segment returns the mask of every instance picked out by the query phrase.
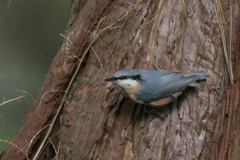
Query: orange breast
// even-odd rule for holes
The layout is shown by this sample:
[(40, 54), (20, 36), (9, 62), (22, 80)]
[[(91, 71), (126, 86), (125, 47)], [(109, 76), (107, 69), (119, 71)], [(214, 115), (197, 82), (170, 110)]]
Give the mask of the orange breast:
[[(171, 96), (167, 96), (169, 97), (166, 97), (156, 101), (153, 101), (147, 105), (153, 106), (160, 107), (169, 103), (175, 99)], [(182, 93), (185, 88), (184, 88), (179, 91), (175, 93), (176, 97), (177, 97), (182, 94)]]
[[(176, 98), (171, 97), (173, 96), (169, 96), (167, 97), (166, 97), (156, 101), (152, 101), (151, 103), (147, 103), (147, 105), (158, 107), (164, 106), (165, 105), (169, 103), (175, 99)], [(134, 89), (133, 91), (133, 89), (129, 91), (127, 91), (123, 89), (123, 91), (127, 94), (129, 98), (133, 100), (137, 103), (144, 104), (144, 102), (140, 101), (135, 98), (135, 94), (137, 90), (138, 89)], [(183, 90), (186, 88), (184, 88), (175, 93), (176, 97), (177, 97), (183, 93)]]

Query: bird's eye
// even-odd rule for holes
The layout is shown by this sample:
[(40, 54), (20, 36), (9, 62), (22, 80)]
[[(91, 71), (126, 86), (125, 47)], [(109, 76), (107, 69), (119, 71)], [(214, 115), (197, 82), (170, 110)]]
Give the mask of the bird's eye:
[(127, 77), (126, 76), (122, 76), (121, 79), (126, 79)]

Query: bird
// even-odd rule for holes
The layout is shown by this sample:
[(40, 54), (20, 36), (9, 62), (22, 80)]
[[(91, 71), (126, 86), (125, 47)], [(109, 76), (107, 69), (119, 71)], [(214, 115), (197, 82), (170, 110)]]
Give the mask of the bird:
[(161, 107), (171, 102), (183, 93), (184, 90), (188, 87), (197, 87), (200, 85), (198, 81), (207, 79), (207, 74), (203, 71), (198, 71), (190, 73), (184, 74), (180, 72), (175, 72), (153, 69), (124, 69), (116, 72), (113, 77), (105, 79), (105, 81), (113, 82), (120, 86), (124, 92), (128, 95), (128, 97), (137, 103), (157, 107)]

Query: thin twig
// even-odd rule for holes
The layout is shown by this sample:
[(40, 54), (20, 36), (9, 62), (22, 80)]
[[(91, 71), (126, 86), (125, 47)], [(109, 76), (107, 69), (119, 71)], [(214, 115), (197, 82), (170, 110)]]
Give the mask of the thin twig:
[(227, 62), (227, 66), (229, 74), (231, 84), (233, 84), (233, 75), (231, 63), (231, 58), (230, 54), (227, 49), (227, 45), (225, 33), (225, 28), (223, 27), (226, 23), (225, 19), (224, 18), (223, 12), (220, 2), (218, 4), (219, 13), (221, 17), (222, 23), (221, 22), (222, 26), (222, 32), (221, 32), (223, 35), (223, 37), (222, 37), (224, 40), (223, 44), (224, 48), (225, 58)]
[(56, 155), (58, 154), (55, 146), (52, 141), (52, 139), (49, 139), (49, 141), (53, 147)]
[(27, 94), (32, 98), (33, 102), (35, 102), (33, 96), (29, 93), (23, 90), (15, 89), (13, 90), (8, 91), (4, 94), (3, 101), (4, 103), (5, 101), (5, 99), (8, 93), (9, 94), (11, 92), (16, 92), (14, 91), (21, 92), (23, 96), (23, 93)]
[(66, 36), (61, 33), (60, 34), (61, 36), (65, 38), (68, 38)]
[(101, 23), (105, 17), (101, 18), (101, 19), (97, 26), (96, 31), (97, 31)]
[(153, 66), (158, 70), (163, 70), (163, 69), (159, 64), (157, 65), (154, 64)]
[(40, 107), (41, 105), (41, 103), (43, 98), (46, 94), (50, 92), (50, 93), (55, 92), (64, 92), (66, 91), (58, 90), (50, 90), (52, 91), (48, 91), (43, 94), (40, 100), (39, 105)]
[(59, 141), (57, 153), (55, 157), (53, 158), (57, 160), (58, 158), (60, 147), (61, 141)]
[(46, 128), (50, 125), (47, 125), (45, 126), (39, 131), (35, 134), (31, 140), (27, 150), (27, 154), (32, 143), (36, 136)]
[(21, 95), (23, 96), (20, 96), (16, 98), (6, 101), (0, 104), (0, 106), (1, 106), (13, 101), (16, 101), (24, 97), (25, 97), (25, 95)]
[(94, 51), (93, 52), (97, 58), (99, 62), (101, 67), (100, 68), (96, 74), (96, 75), (100, 72), (102, 68), (102, 64), (99, 58), (93, 48), (93, 47), (90, 48)]
[(4, 142), (12, 145), (18, 149), (26, 156), (27, 160), (30, 160), (26, 153), (20, 148), (16, 145), (11, 142), (8, 142), (10, 141), (0, 139), (1, 142)]
[(38, 157), (35, 158), (38, 158), (40, 155), (41, 153), (48, 144), (50, 141), (56, 134), (53, 135), (53, 136), (49, 138), (48, 136), (48, 141), (44, 144), (43, 148), (40, 152), (38, 156)]
[(219, 26), (222, 40), (223, 46), (224, 55), (226, 60), (227, 66), (228, 71), (231, 84), (233, 84), (233, 78), (232, 65), (231, 67), (232, 63), (229, 61), (231, 61), (231, 57), (228, 56), (227, 47), (226, 40), (225, 31), (223, 25), (224, 21), (225, 22), (223, 17), (223, 13), (220, 3), (218, 3), (215, 8), (215, 13), (216, 11), (217, 18), (219, 22)]
[(6, 122), (5, 118), (1, 115), (0, 116), (2, 118), (3, 122), (3, 124), (0, 128), (0, 132), (2, 132), (2, 130), (4, 127), (6, 123)]
[(233, 78), (232, 63), (232, 31), (233, 33), (232, 28), (232, 24), (233, 26), (232, 21), (232, 6), (230, 2), (230, 37), (229, 50), (229, 54), (230, 64), (230, 68), (232, 76), (231, 79), (232, 79), (231, 83), (233, 84)]

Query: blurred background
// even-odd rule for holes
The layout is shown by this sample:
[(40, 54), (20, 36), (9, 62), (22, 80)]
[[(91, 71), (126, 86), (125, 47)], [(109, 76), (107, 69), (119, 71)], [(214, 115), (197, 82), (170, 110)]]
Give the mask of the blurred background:
[[(70, 7), (70, 0), (43, 0), (39, 1), (27, 0), (14, 1), (10, 0), (0, 1), (0, 103), (2, 103), (5, 93), (13, 89), (23, 90), (31, 94), (35, 100), (35, 98), (40, 90), (52, 61), (58, 50), (61, 44), (62, 36), (61, 38), (60, 33), (65, 34), (68, 18), (68, 14)], [(11, 141), (15, 134), (20, 124), (22, 118), (25, 112), (33, 103), (33, 101), (29, 95), (16, 102), (11, 102), (0, 107), (0, 139)], [(6, 97), (7, 100), (21, 96), (21, 92), (14, 91), (9, 93)], [(5, 149), (8, 144), (4, 142), (0, 142), (0, 153)], [(1, 117), (5, 119), (6, 122), (3, 128), (4, 121)]]

